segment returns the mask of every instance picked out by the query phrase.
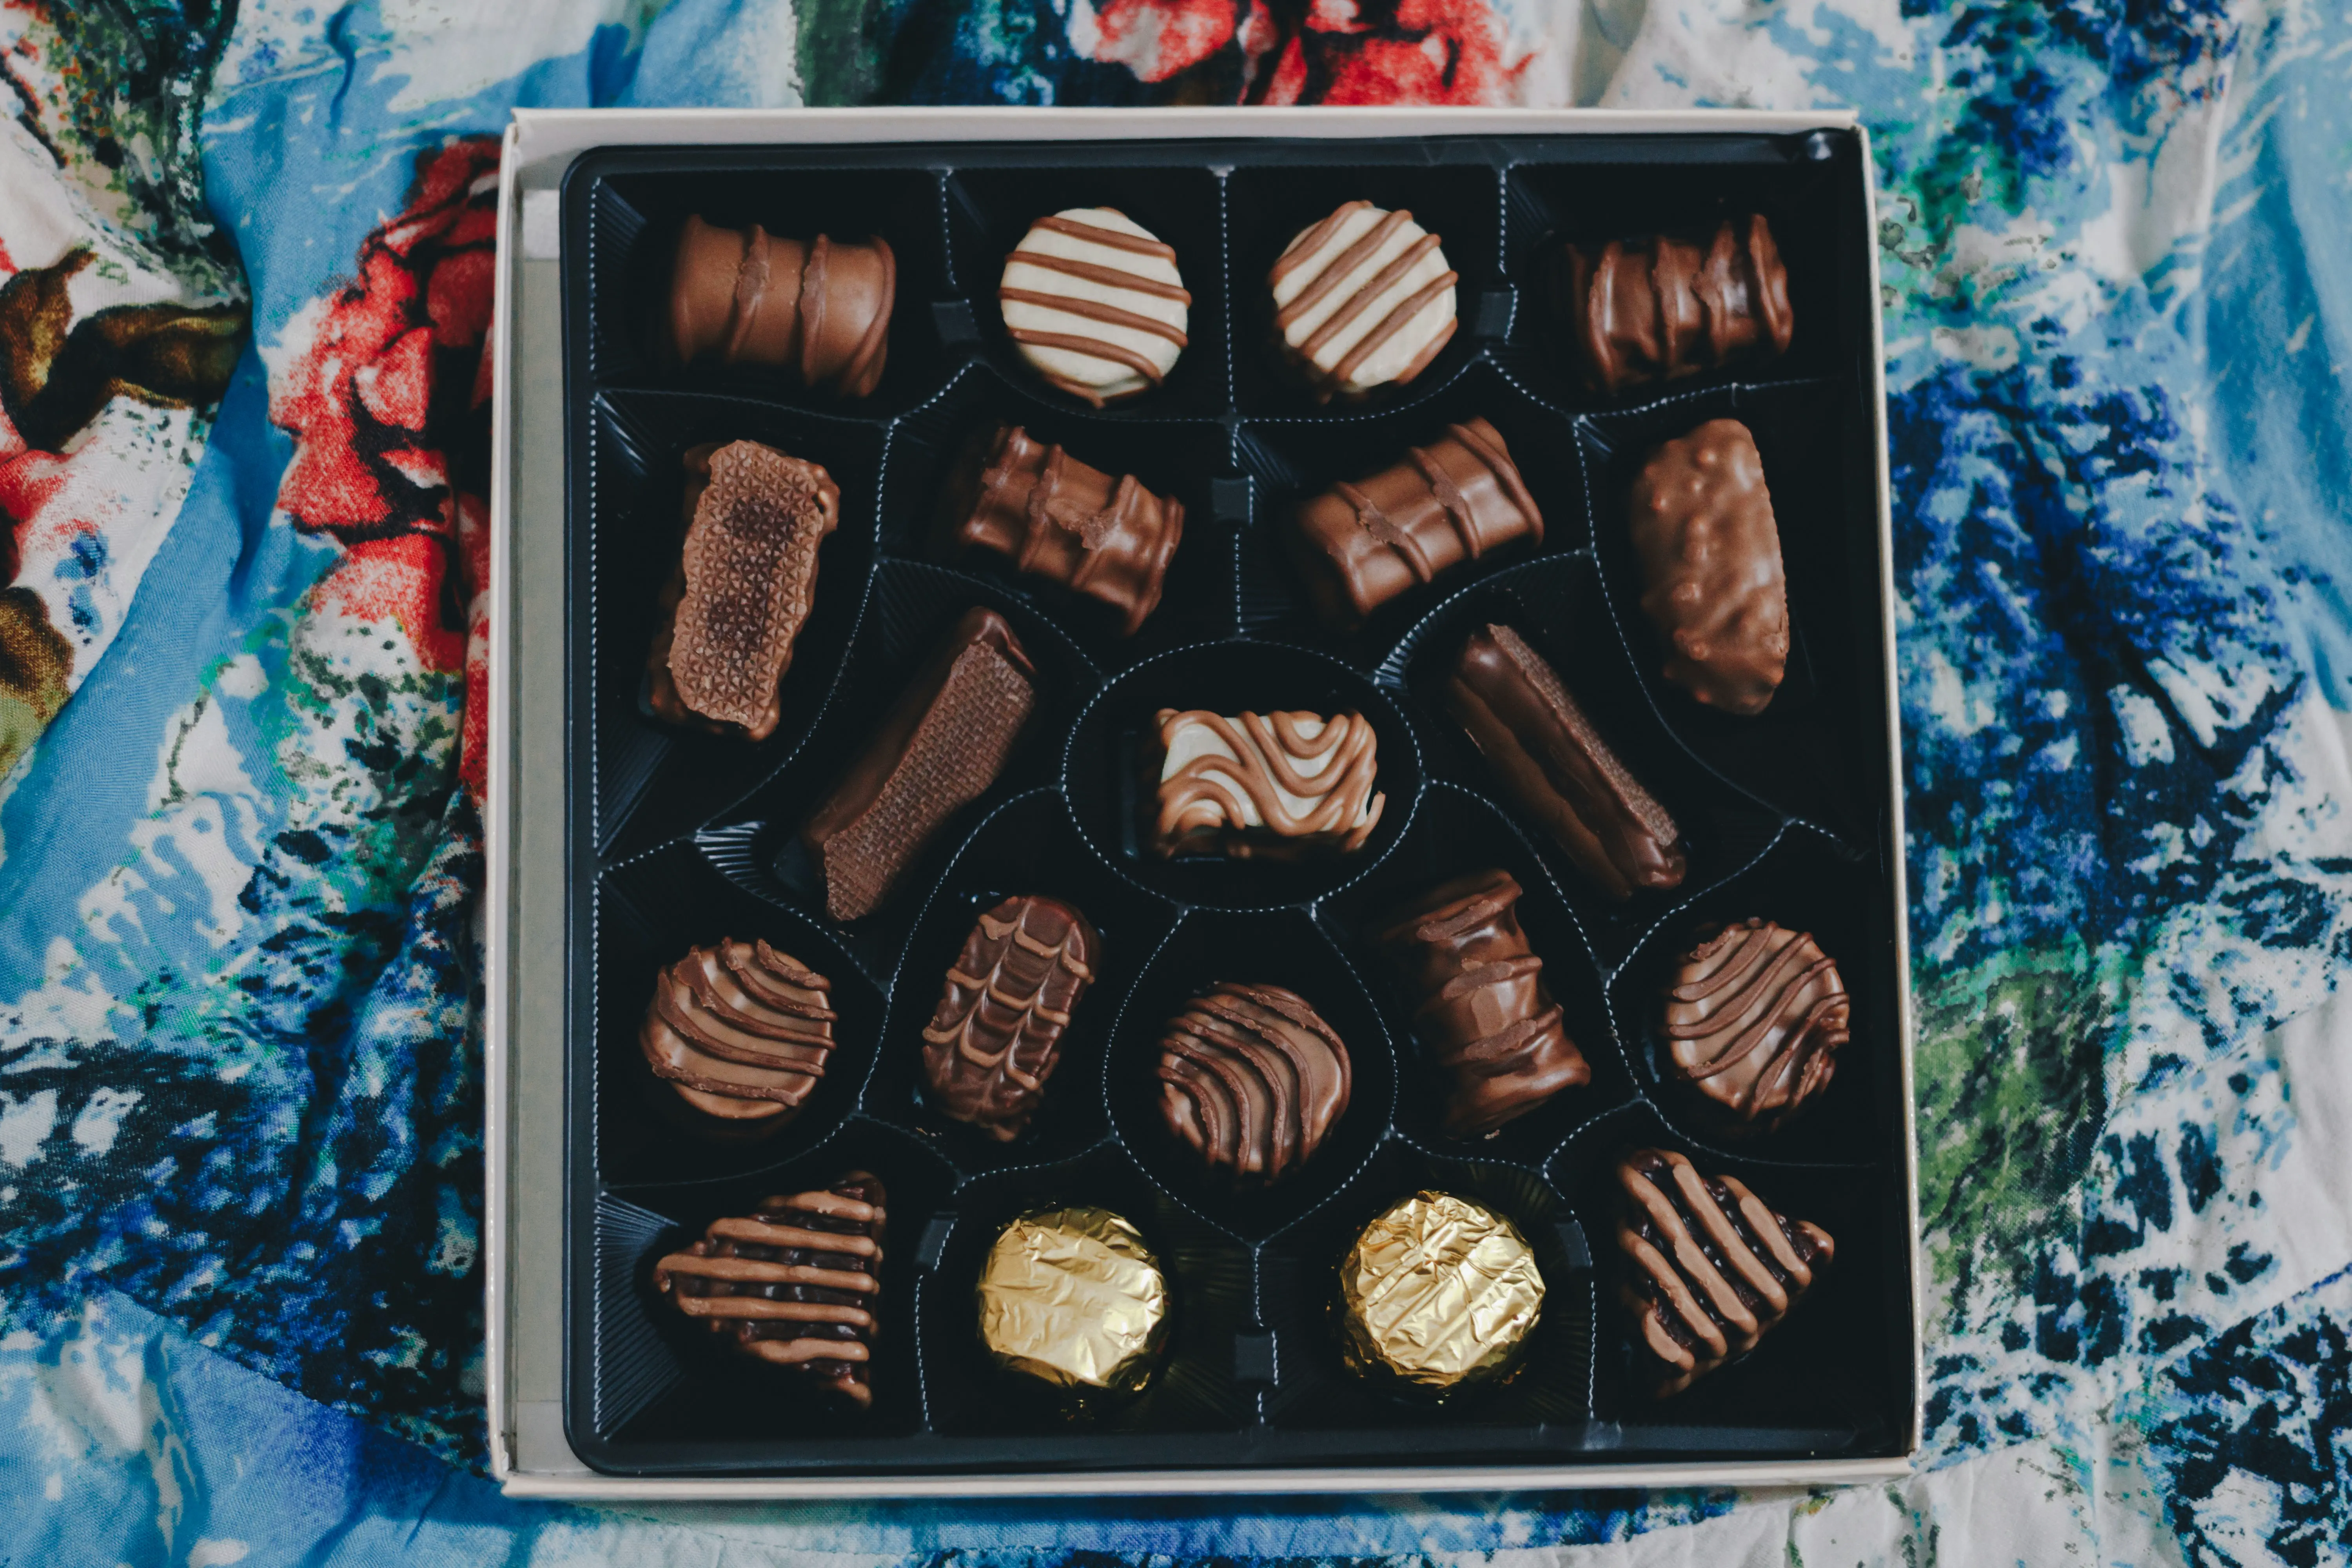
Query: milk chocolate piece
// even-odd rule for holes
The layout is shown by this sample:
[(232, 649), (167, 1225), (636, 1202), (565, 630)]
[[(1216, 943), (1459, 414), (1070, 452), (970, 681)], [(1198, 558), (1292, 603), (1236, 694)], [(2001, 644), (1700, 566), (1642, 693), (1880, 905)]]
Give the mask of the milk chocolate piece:
[(1318, 400), (1362, 397), (1381, 385), (1409, 384), (1435, 356), (1456, 331), (1455, 272), (1449, 267), (1437, 237), (1415, 224), (1410, 212), (1384, 210), (1360, 200), (1349, 202), (1293, 238), (1272, 268), (1268, 279), (1276, 310), (1275, 324), (1286, 360), (1314, 387)]
[(1791, 1221), (1768, 1206), (1735, 1177), (1705, 1177), (1681, 1154), (1649, 1148), (1629, 1153), (1615, 1170), (1622, 1204), (1616, 1242), (1630, 1262), (1620, 1283), (1620, 1299), (1635, 1319), (1642, 1347), (1657, 1361), (1655, 1392), (1662, 1397), (1679, 1393), (1702, 1375), (1748, 1352), (1807, 1293), (1833, 1259), (1834, 1245), (1830, 1235), (1810, 1222)]
[(1002, 1231), (987, 1254), (976, 1289), (980, 1337), (992, 1360), (1006, 1370), (1035, 1378), (1078, 1399), (1138, 1393), (1149, 1381), (1166, 1345), (1170, 1294), (1160, 1263), (1135, 1226), (1124, 1217), (1097, 1206), (1075, 1205), (1032, 1210), (1018, 1216)]
[(1003, 319), (1023, 358), (1051, 384), (1098, 407), (1133, 398), (1160, 384), (1187, 344), (1189, 295), (1177, 267), (1175, 251), (1116, 208), (1075, 208), (1037, 220), (1007, 259), (999, 292)]
[(1454, 1088), (1442, 1127), (1449, 1136), (1478, 1137), (1538, 1107), (1558, 1092), (1590, 1081), (1591, 1068), (1564, 1028), (1564, 1015), (1541, 978), (1542, 961), (1532, 953), (1514, 910), (1523, 889), (1507, 871), (1488, 870), (1443, 883), (1409, 907), (1376, 939), (1402, 971), (1407, 987), (1417, 996), (1414, 1027), (1439, 1063), (1453, 1071)]
[(952, 551), (987, 550), (1010, 560), (1017, 569), (1101, 602), (1122, 616), (1124, 634), (1132, 636), (1159, 605), (1169, 563), (1181, 539), (1184, 510), (1181, 501), (1154, 494), (1131, 475), (1115, 478), (1068, 456), (1060, 446), (1039, 443), (1018, 426), (1000, 426), (969, 448), (948, 489), (950, 542)]
[(1707, 933), (1682, 960), (1667, 994), (1661, 1025), (1674, 1076), (1757, 1131), (1776, 1129), (1827, 1087), (1835, 1070), (1835, 1051), (1848, 1040), (1851, 1002), (1834, 964), (1809, 933), (1792, 931), (1762, 919), (1749, 919)]
[(888, 712), (866, 749), (803, 828), (803, 842), (824, 871), (829, 913), (836, 921), (856, 920), (878, 908), (931, 837), (959, 809), (979, 796), (997, 777), (1036, 703), (1034, 666), (1008, 624), (997, 612), (978, 605), (967, 611)]
[(1759, 454), (1748, 428), (1736, 420), (1717, 418), (1653, 451), (1633, 486), (1629, 522), (1644, 584), (1641, 605), (1670, 648), (1662, 674), (1700, 702), (1741, 716), (1754, 715), (1769, 705), (1782, 679), (1790, 646), (1790, 626), (1779, 536)]
[(1722, 222), (1706, 247), (1664, 236), (1591, 247), (1570, 245), (1560, 255), (1557, 279), (1582, 375), (1591, 387), (1606, 393), (1777, 356), (1787, 350), (1794, 330), (1787, 275), (1766, 219), (1760, 214)]
[(819, 546), (837, 528), (839, 489), (824, 468), (751, 441), (699, 445), (685, 454), (687, 529), (680, 563), (659, 600), (660, 621), (648, 655), (647, 701), (656, 715), (667, 721), (760, 741), (772, 734), (780, 720), (779, 687), (814, 602)]
[(1289, 537), (1318, 613), (1337, 626), (1355, 626), (1383, 604), (1464, 562), (1523, 540), (1541, 543), (1544, 522), (1498, 432), (1484, 417), (1448, 426), (1444, 435), (1426, 447), (1409, 447), (1407, 458), (1355, 483), (1340, 482), (1300, 504)]
[(1223, 982), (1192, 1001), (1169, 1023), (1163, 1034), (1159, 1068), (1161, 1114), (1171, 1131), (1210, 1167), (1239, 1185), (1270, 1185), (1315, 1155), (1348, 1106), (1351, 1068), (1345, 1044), (1303, 998), (1284, 987)]
[(1160, 857), (1218, 853), (1234, 858), (1293, 859), (1313, 851), (1351, 852), (1363, 847), (1380, 818), (1386, 796), (1375, 791), (1377, 735), (1361, 713), (1342, 713), (1328, 719), (1309, 712), (1243, 713), (1230, 718), (1204, 710), (1162, 709), (1157, 714), (1155, 805), (1150, 839)]
[(758, 225), (740, 230), (715, 226), (695, 215), (685, 220), (674, 252), (667, 311), (657, 331), (658, 347), (670, 364), (687, 364), (713, 354), (721, 364), (750, 363), (793, 369), (806, 385), (852, 398), (870, 395), (883, 375), (895, 290), (895, 257), (887, 241), (877, 236), (861, 242), (836, 242), (823, 235), (806, 242), (771, 237)]
[(1532, 1248), (1509, 1219), (1476, 1202), (1453, 1194), (1423, 1191), (1392, 1205), (1364, 1227), (1340, 1267), (1341, 1349), (1348, 1365), (1402, 1391), (1441, 1400), (1461, 1388), (1495, 1379), (1508, 1370), (1540, 1320), (1546, 1288)]
[(824, 1076), (837, 1014), (829, 1006), (830, 982), (765, 942), (724, 939), (707, 947), (696, 947), (661, 973), (640, 1031), (640, 1047), (651, 1068), (693, 1109), (747, 1131), (754, 1122), (778, 1127), (799, 1112)]
[(924, 1069), (933, 1103), (949, 1118), (971, 1124), (1001, 1142), (1019, 1138), (1029, 1124), (1059, 1058), (1061, 1036), (1095, 975), (1100, 947), (1098, 935), (1081, 911), (1051, 898), (1016, 895), (980, 915), (946, 981), (944, 992), (922, 1037)]
[(1445, 690), (1446, 704), (1511, 794), (1594, 884), (1613, 899), (1627, 900), (1635, 889), (1665, 890), (1682, 883), (1687, 864), (1679, 829), (1667, 811), (1631, 775), (1589, 720), (1551, 666), (1510, 627), (1489, 624), (1466, 640)]
[(870, 1357), (875, 1338), (887, 1215), (884, 1185), (869, 1173), (849, 1172), (825, 1190), (765, 1197), (749, 1216), (713, 1220), (702, 1238), (660, 1259), (652, 1272), (655, 1288), (682, 1312), (728, 1339), (739, 1353), (786, 1367), (863, 1407), (871, 1405)]

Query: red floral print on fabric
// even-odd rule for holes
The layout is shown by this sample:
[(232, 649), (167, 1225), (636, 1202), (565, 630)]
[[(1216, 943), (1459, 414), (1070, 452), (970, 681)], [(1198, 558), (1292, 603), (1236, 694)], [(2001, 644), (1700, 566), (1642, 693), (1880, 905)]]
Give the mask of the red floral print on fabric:
[(278, 504), (299, 529), (333, 535), (348, 548), (316, 589), (315, 606), (399, 624), (426, 668), (465, 674), (460, 776), (478, 796), (484, 784), (486, 703), (489, 330), (493, 289), (498, 142), (488, 137), (457, 140), (423, 156), (407, 208), (362, 244), (356, 279), (322, 302), (309, 348), (272, 395), (271, 419), (295, 435), (297, 448), (281, 481)]
[(1518, 68), (1508, 59), (1507, 29), (1486, 0), (1108, 0), (1093, 8), (1091, 37), (1079, 29), (1091, 58), (1127, 66), (1143, 82), (1160, 83), (1197, 68), (1211, 68), (1228, 49), (1239, 61), (1240, 99), (1252, 103), (1477, 105), (1507, 101), (1516, 89)]

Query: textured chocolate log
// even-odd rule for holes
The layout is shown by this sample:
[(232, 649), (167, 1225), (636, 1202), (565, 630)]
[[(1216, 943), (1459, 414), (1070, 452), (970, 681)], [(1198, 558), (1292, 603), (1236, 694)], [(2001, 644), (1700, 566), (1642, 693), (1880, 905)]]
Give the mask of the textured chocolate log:
[(1453, 1137), (1479, 1137), (1591, 1078), (1591, 1068), (1564, 1028), (1564, 1016), (1542, 979), (1542, 961), (1531, 952), (1514, 910), (1523, 889), (1507, 871), (1488, 870), (1443, 883), (1408, 907), (1378, 937), (1418, 999), (1413, 1026), (1435, 1058), (1454, 1076), (1443, 1129)]
[(990, 1247), (976, 1289), (980, 1337), (992, 1360), (1005, 1370), (1034, 1377), (1078, 1399), (1136, 1394), (1149, 1382), (1164, 1350), (1169, 1331), (1170, 1292), (1161, 1267), (1134, 1224), (1099, 1206), (1074, 1205), (1031, 1210), (1012, 1220)]
[(1381, 605), (1454, 566), (1523, 540), (1540, 544), (1545, 524), (1499, 434), (1485, 418), (1447, 426), (1444, 435), (1426, 447), (1409, 447), (1407, 458), (1355, 483), (1341, 482), (1303, 502), (1293, 516), (1292, 548), (1319, 614), (1335, 625), (1353, 627)]
[(1115, 478), (1068, 456), (1060, 446), (1037, 442), (1020, 426), (1002, 426), (970, 447), (949, 485), (947, 522), (951, 550), (988, 550), (1010, 560), (1017, 568), (1108, 605), (1124, 617), (1124, 632), (1132, 636), (1160, 603), (1169, 563), (1181, 540), (1184, 511), (1181, 502), (1152, 493), (1130, 475)]
[(1377, 738), (1368, 720), (1354, 712), (1327, 718), (1308, 712), (1244, 713), (1227, 718), (1207, 710), (1158, 710), (1152, 847), (1163, 858), (1181, 854), (1222, 854), (1234, 858), (1295, 858), (1311, 851), (1351, 852), (1362, 847), (1380, 819), (1386, 797), (1376, 791)]
[(1161, 384), (1186, 346), (1190, 294), (1182, 286), (1174, 249), (1115, 208), (1080, 208), (1038, 219), (1007, 259), (999, 291), (1003, 319), (1022, 356), (1051, 384), (1098, 407), (1132, 398)]
[(1564, 309), (1584, 378), (1595, 389), (1608, 392), (1768, 358), (1787, 351), (1793, 331), (1787, 273), (1764, 216), (1723, 221), (1706, 247), (1668, 237), (1608, 243), (1596, 248), (1570, 244), (1561, 252), (1558, 275)]
[(871, 1405), (871, 1348), (878, 1331), (877, 1313), (887, 1212), (884, 1185), (869, 1173), (851, 1172), (824, 1190), (763, 1198), (751, 1216), (718, 1218), (687, 1248), (662, 1258), (652, 1271), (656, 1289), (687, 1316), (728, 1337), (738, 1352), (788, 1368), (864, 1407)]
[(640, 1030), (639, 1044), (649, 1065), (693, 1109), (728, 1122), (781, 1124), (798, 1112), (824, 1076), (837, 1014), (829, 1006), (830, 982), (761, 940), (750, 942), (727, 938), (707, 947), (696, 947), (662, 972)]
[(1811, 935), (1752, 918), (1713, 931), (1682, 959), (1666, 996), (1661, 1026), (1675, 1077), (1760, 1131), (1778, 1127), (1828, 1085), (1835, 1070), (1835, 1051), (1850, 1038), (1850, 1000), (1834, 964)]
[(1620, 1298), (1637, 1321), (1642, 1345), (1658, 1363), (1658, 1395), (1678, 1394), (1695, 1380), (1748, 1352), (1798, 1303), (1833, 1260), (1834, 1242), (1820, 1226), (1781, 1216), (1732, 1176), (1705, 1177), (1681, 1154), (1652, 1149), (1632, 1152), (1616, 1167), (1622, 1206), (1616, 1242), (1630, 1262), (1620, 1285)]
[(712, 226), (695, 215), (682, 226), (673, 258), (669, 297), (660, 346), (672, 364), (689, 363), (712, 353), (723, 363), (745, 363), (794, 369), (805, 384), (851, 397), (865, 397), (877, 386), (885, 367), (896, 279), (894, 252), (878, 236), (861, 242), (836, 242), (822, 235), (808, 242), (769, 237), (759, 225), (741, 231)]
[(648, 702), (661, 719), (761, 741), (772, 734), (780, 720), (779, 687), (814, 602), (819, 547), (837, 527), (839, 489), (824, 468), (751, 441), (697, 446), (685, 455), (684, 510), (688, 524), (680, 563), (659, 600), (660, 621), (648, 655)]
[(829, 913), (837, 921), (856, 920), (877, 909), (939, 827), (994, 782), (1035, 706), (1034, 668), (1011, 627), (998, 613), (977, 605), (965, 613), (889, 711), (870, 744), (803, 828), (803, 841), (824, 871)]
[(1423, 1191), (1394, 1205), (1364, 1227), (1339, 1268), (1341, 1349), (1348, 1365), (1427, 1397), (1442, 1399), (1459, 1388), (1496, 1378), (1507, 1370), (1539, 1321), (1546, 1289), (1531, 1247), (1508, 1219), (1480, 1204), (1452, 1194)]
[(1224, 982), (1188, 1004), (1165, 1027), (1159, 1067), (1161, 1112), (1170, 1131), (1213, 1170), (1244, 1185), (1271, 1184), (1314, 1156), (1348, 1107), (1351, 1079), (1349, 1058), (1340, 1038), (1301, 996), (1283, 987)]
[(1698, 701), (1734, 714), (1753, 716), (1769, 705), (1784, 675), (1790, 634), (1780, 539), (1759, 453), (1747, 426), (1736, 420), (1717, 418), (1659, 447), (1648, 457), (1632, 489), (1629, 526), (1644, 582), (1641, 605), (1670, 647), (1662, 674)]
[(1566, 852), (1578, 868), (1612, 898), (1628, 899), (1635, 889), (1670, 889), (1683, 882), (1687, 867), (1680, 830), (1665, 809), (1633, 777), (1588, 719), (1550, 665), (1509, 627), (1490, 624), (1467, 638), (1445, 689), (1445, 703), (1517, 801)]
[(1019, 1138), (1034, 1116), (1059, 1056), (1061, 1037), (1094, 976), (1101, 945), (1095, 929), (1081, 912), (1064, 902), (1038, 896), (1011, 897), (979, 917), (946, 980), (943, 994), (922, 1035), (924, 1068), (933, 1104), (952, 1120), (972, 1124), (1001, 1142)]
[(1315, 387), (1319, 399), (1361, 396), (1384, 384), (1410, 383), (1436, 355), (1456, 330), (1455, 273), (1448, 265), (1438, 238), (1413, 222), (1411, 212), (1381, 210), (1364, 201), (1351, 201), (1295, 237), (1277, 259), (1267, 279), (1276, 310), (1275, 323), (1286, 358)]

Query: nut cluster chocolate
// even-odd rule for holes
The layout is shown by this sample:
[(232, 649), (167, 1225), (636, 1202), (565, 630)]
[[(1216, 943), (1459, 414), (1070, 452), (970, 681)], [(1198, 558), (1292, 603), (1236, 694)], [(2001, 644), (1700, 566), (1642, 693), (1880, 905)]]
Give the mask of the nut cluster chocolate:
[(1735, 715), (1752, 716), (1769, 706), (1783, 678), (1791, 639), (1780, 539), (1760, 455), (1746, 425), (1727, 418), (1712, 420), (1658, 447), (1646, 461), (1633, 485), (1630, 511), (1631, 533), (1643, 574), (1642, 607), (1668, 647), (1663, 676), (1699, 702)]

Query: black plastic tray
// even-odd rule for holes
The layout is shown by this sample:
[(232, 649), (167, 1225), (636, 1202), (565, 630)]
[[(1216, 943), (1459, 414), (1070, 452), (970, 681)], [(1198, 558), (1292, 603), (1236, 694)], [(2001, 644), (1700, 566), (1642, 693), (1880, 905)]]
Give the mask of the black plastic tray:
[[(1814, 133), (605, 150), (581, 158), (563, 187), (571, 686), (567, 1433), (584, 1461), (616, 1475), (834, 1475), (1881, 1457), (1903, 1452), (1916, 1394), (1892, 823), (1865, 185), (1857, 136)], [(639, 705), (654, 596), (678, 550), (679, 455), (692, 443), (750, 437), (824, 464), (843, 495), (772, 740), (755, 745), (664, 727)], [(826, 920), (789, 839), (949, 616), (976, 602), (1006, 612), (1041, 668), (1046, 721), (890, 907), (846, 930)], [(1784, 545), (1795, 639), (1788, 684), (1760, 718), (1727, 720), (1664, 685), (1636, 598), (1622, 515), (1630, 467), (1651, 444), (1723, 414), (1748, 422), (1762, 451)], [(1756, 1353), (1664, 1403), (1642, 1393), (1613, 1289), (1608, 1159), (1645, 1142), (1683, 1150), (1836, 1237), (1834, 1273)], [(1133, 737), (1162, 699), (1206, 708), (1358, 708), (1379, 729), (1384, 823), (1360, 855), (1304, 868), (1138, 858), (1121, 804)], [(860, 1415), (712, 1345), (652, 1297), (649, 1261), (714, 1217), (864, 1165), (885, 1179), (891, 1211), (873, 1409)], [(1423, 687), (1476, 621), (1501, 616), (1549, 650), (1691, 837), (1685, 886), (1614, 906), (1528, 833)], [(1550, 1295), (1523, 1373), (1434, 1410), (1379, 1395), (1340, 1367), (1328, 1315), (1334, 1266), (1358, 1225), (1423, 1185), (1481, 1196), (1534, 1238)], [(1480, 1142), (1439, 1132), (1440, 1088), (1365, 937), (1386, 910), (1436, 880), (1493, 864), (1519, 879), (1522, 917), (1595, 1079)], [(1789, 264), (1798, 331), (1791, 353), (1751, 379), (1706, 378), (1611, 403), (1577, 385), (1543, 300), (1542, 264), (1561, 239), (1692, 229), (1749, 209), (1767, 213)], [(660, 372), (638, 336), (669, 236), (688, 213), (790, 235), (887, 236), (901, 268), (887, 374), (872, 398), (845, 404), (761, 370)], [(1757, 914), (1816, 931), (1853, 993), (1853, 1036), (1827, 1100), (1780, 1134), (1726, 1146), (1661, 1084), (1649, 1038), (1663, 970), (1703, 922)], [(1132, 640), (998, 572), (934, 564), (922, 549), (946, 467), (973, 427), (1003, 417), (1183, 500), (1188, 521), (1162, 607)], [(1140, 1225), (1173, 1276), (1172, 1355), (1147, 1394), (1081, 1424), (991, 1372), (975, 1340), (974, 1271), (998, 1221), (1053, 1197), (1108, 1203)], [(1450, 573), (1342, 637), (1316, 624), (1275, 533), (1289, 502), (1474, 414), (1500, 428), (1548, 519), (1543, 547)], [(1300, 990), (1348, 1040), (1358, 1075), (1350, 1110), (1317, 1160), (1269, 1195), (1222, 1194), (1171, 1151), (1150, 1109), (1158, 1026), (1180, 1001), (1215, 978), (1265, 979)], [(699, 1141), (666, 1119), (634, 1039), (658, 965), (717, 936), (765, 937), (835, 979), (841, 1041), (827, 1079), (797, 1121), (750, 1147)], [(1106, 954), (1035, 1126), (1009, 1147), (934, 1117), (919, 1100), (916, 1038), (976, 910), (1016, 890), (1066, 897), (1099, 925)], [(1367, 405), (1317, 406), (1272, 361), (1265, 270), (1292, 233), (1356, 196), (1413, 211), (1459, 269), (1460, 332), (1414, 384)], [(1192, 294), (1192, 344), (1162, 389), (1096, 413), (1029, 374), (1004, 342), (992, 295), (1003, 256), (1036, 216), (1092, 203), (1118, 205), (1175, 247)]]

